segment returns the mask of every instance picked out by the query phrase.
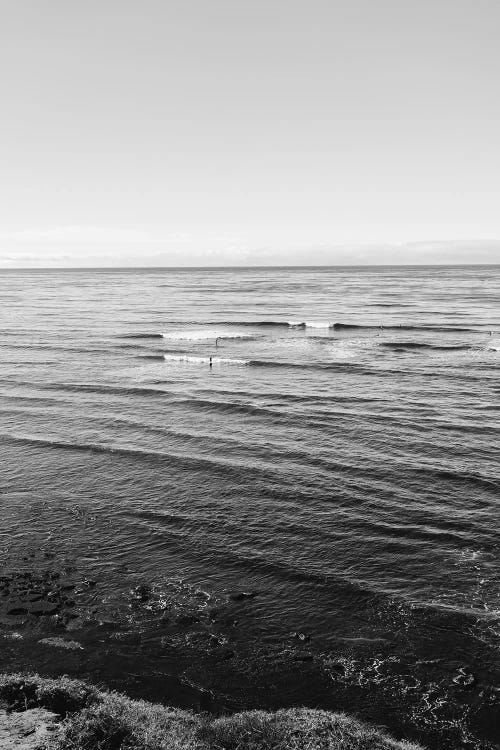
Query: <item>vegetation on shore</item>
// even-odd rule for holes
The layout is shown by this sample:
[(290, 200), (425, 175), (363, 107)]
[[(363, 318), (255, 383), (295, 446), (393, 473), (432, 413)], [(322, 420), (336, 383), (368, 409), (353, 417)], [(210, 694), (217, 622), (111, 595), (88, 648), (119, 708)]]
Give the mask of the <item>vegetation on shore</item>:
[(46, 750), (418, 750), (418, 746), (409, 742), (393, 740), (380, 730), (368, 726), (351, 717), (336, 713), (311, 709), (283, 709), (275, 712), (249, 711), (216, 718), (182, 710), (130, 699), (118, 693), (101, 691), (83, 682), (67, 678), (47, 679), (34, 675), (0, 675), (0, 706), (10, 711), (23, 711), (35, 708), (44, 708), (61, 716), (60, 730), (46, 741)]

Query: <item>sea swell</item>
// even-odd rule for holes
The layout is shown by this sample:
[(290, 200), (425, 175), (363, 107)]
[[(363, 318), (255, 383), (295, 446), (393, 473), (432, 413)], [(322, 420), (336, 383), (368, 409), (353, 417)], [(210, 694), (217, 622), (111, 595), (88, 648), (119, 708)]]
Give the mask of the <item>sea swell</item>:
[[(450, 332), (465, 332), (470, 333), (477, 332), (476, 328), (466, 327), (458, 327), (453, 323), (440, 325), (426, 324), (390, 323), (376, 324), (333, 322), (326, 320), (273, 320), (269, 319), (259, 320), (238, 320), (177, 321), (174, 323), (185, 325), (218, 327), (222, 326), (237, 328), (241, 327), (264, 328), (286, 328), (290, 329), (311, 328), (344, 330), (381, 330), (393, 330), (435, 332), (445, 333)], [(126, 334), (119, 336), (123, 338), (162, 338), (165, 333), (152, 332), (150, 333)]]
[(480, 348), (465, 344), (449, 345), (443, 345), (412, 341), (395, 341), (393, 342), (380, 342), (379, 346), (397, 349), (425, 349), (439, 351), (464, 351), (471, 350), (475, 348)]

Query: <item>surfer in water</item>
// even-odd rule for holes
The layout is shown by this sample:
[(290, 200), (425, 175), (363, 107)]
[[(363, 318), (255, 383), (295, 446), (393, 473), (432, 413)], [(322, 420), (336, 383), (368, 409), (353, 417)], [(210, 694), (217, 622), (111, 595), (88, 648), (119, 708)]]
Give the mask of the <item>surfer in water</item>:
[(215, 346), (217, 349), (218, 345), (218, 341), (220, 337), (217, 337), (215, 341)]
[(212, 368), (212, 358), (210, 355), (209, 360), (209, 366), (211, 370)]

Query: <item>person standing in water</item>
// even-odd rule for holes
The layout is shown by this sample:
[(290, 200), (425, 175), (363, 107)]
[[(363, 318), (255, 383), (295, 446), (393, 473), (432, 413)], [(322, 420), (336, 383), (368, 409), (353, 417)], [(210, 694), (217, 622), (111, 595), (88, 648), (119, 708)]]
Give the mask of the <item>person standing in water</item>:
[(211, 370), (212, 368), (212, 358), (210, 355), (209, 360), (209, 366)]

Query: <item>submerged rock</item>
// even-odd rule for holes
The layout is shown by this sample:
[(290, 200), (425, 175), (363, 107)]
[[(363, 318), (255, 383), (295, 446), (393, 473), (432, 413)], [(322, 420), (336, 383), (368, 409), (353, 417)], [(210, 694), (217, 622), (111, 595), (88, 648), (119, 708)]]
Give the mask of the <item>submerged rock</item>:
[(152, 591), (151, 587), (147, 584), (140, 584), (135, 587), (131, 592), (131, 597), (135, 602), (142, 603), (146, 602), (150, 599)]
[(75, 631), (83, 629), (88, 622), (78, 615), (73, 613), (66, 613), (65, 615), (61, 616), (59, 621), (66, 631)]
[(120, 622), (116, 620), (110, 619), (100, 619), (94, 623), (92, 623), (100, 629), (105, 630), (120, 630)]
[(291, 636), (302, 642), (309, 641), (311, 637), (310, 635), (305, 634), (301, 632), (295, 632), (295, 631), (291, 633)]
[(18, 616), (23, 615), (27, 615), (28, 611), (26, 607), (19, 603), (16, 603), (8, 607), (6, 611), (7, 615)]
[(457, 675), (453, 679), (454, 683), (463, 687), (471, 687), (476, 683), (476, 678), (473, 673), (466, 668), (460, 668)]
[(43, 601), (39, 601), (34, 603), (29, 606), (28, 611), (31, 614), (37, 616), (49, 616), (54, 614), (59, 610), (60, 604), (56, 602)]
[(294, 657), (293, 657), (295, 661), (312, 661), (314, 658), (313, 654), (309, 652), (299, 652), (294, 655)]
[(66, 578), (61, 578), (60, 572), (48, 570), (43, 571), (20, 571), (12, 572), (2, 576), (0, 580), (0, 587), (3, 599), (2, 614), (14, 618), (21, 616), (50, 616), (55, 614), (60, 610), (67, 610), (75, 606), (75, 602), (69, 598), (65, 592), (69, 592), (75, 588), (73, 582)]
[(79, 642), (71, 640), (66, 640), (60, 637), (49, 637), (40, 640), (39, 643), (41, 644), (63, 649), (68, 650), (83, 650), (83, 646)]
[(28, 616), (17, 616), (9, 615), (4, 617), (0, 615), (0, 626), (4, 626), (9, 628), (14, 627), (21, 627), (25, 625), (28, 620)]
[(109, 637), (110, 640), (120, 643), (128, 645), (139, 645), (141, 641), (141, 634), (131, 631), (127, 632), (118, 632), (112, 633)]
[(230, 599), (234, 601), (243, 601), (243, 600), (255, 598), (258, 594), (258, 592), (253, 592), (241, 591), (243, 592), (239, 592), (231, 594), (230, 595)]
[(344, 677), (346, 673), (345, 665), (340, 662), (333, 662), (328, 665), (329, 672), (333, 675), (340, 677)]
[(178, 625), (182, 626), (187, 627), (191, 626), (200, 622), (200, 618), (197, 614), (184, 613), (177, 616), (175, 622)]

